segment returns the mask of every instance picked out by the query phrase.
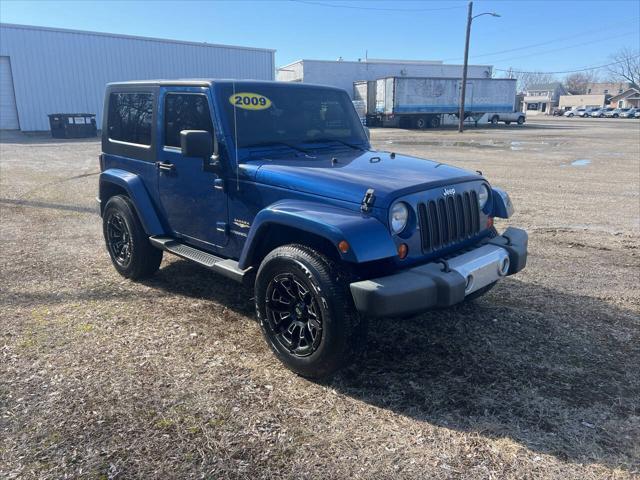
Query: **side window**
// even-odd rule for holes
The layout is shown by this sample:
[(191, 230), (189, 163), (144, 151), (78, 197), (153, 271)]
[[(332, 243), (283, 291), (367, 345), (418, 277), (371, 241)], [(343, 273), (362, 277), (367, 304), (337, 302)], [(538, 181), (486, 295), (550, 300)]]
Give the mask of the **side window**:
[(164, 145), (172, 147), (180, 147), (180, 131), (185, 130), (205, 130), (209, 132), (213, 132), (212, 122), (206, 95), (199, 94), (183, 94), (171, 93), (166, 95), (165, 99), (164, 120)]
[(153, 105), (153, 93), (111, 93), (109, 100), (108, 133), (110, 139), (120, 141), (148, 146), (151, 145), (151, 136)]

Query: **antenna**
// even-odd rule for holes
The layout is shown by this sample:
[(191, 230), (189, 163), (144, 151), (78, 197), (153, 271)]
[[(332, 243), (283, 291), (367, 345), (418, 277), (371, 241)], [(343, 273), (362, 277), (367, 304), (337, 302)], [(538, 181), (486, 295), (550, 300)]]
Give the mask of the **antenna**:
[[(237, 108), (234, 103), (234, 142), (235, 152), (236, 174), (236, 179), (237, 191), (239, 191), (239, 170), (238, 147), (238, 141), (237, 118)], [(233, 92), (234, 99), (236, 95), (236, 90), (235, 81), (232, 82)]]

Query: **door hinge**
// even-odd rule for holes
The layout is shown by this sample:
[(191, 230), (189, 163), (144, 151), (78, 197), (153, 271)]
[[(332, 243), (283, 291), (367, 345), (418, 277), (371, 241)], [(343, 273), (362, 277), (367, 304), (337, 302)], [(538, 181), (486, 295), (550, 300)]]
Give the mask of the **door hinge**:
[(221, 233), (223, 233), (226, 235), (228, 235), (229, 227), (228, 229), (228, 224), (225, 222), (216, 222), (216, 230)]
[(361, 212), (366, 213), (370, 212), (373, 207), (375, 200), (374, 189), (369, 188), (366, 192), (362, 201), (361, 206)]
[(214, 180), (214, 189), (223, 191), (224, 193), (225, 189), (225, 183), (224, 179), (220, 178), (218, 178)]

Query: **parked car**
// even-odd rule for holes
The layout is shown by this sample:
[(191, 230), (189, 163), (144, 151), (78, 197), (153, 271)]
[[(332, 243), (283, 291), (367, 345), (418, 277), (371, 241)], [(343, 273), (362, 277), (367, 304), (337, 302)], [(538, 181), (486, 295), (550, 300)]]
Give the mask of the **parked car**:
[(634, 114), (634, 118), (638, 119), (639, 117), (640, 119), (640, 108), (639, 110), (638, 108)]
[(569, 110), (564, 113), (564, 116), (569, 117), (580, 116), (584, 116), (585, 108), (579, 107), (581, 108), (576, 108)]
[(589, 117), (590, 117), (592, 112), (593, 112), (599, 109), (596, 107), (586, 107), (583, 112), (582, 112), (577, 115), (584, 118)]
[[(326, 377), (347, 364), (364, 345), (369, 317), (398, 317), (449, 306), (484, 295), (500, 280), (525, 268), (528, 238), (526, 231), (510, 227), (501, 236), (492, 225), (494, 217), (509, 218), (514, 209), (507, 193), (493, 186), (480, 174), (437, 162), (373, 149), (346, 91), (337, 88), (284, 82), (193, 80), (112, 83), (107, 86), (104, 113), (98, 199), (106, 248), (118, 274), (136, 281), (157, 272), (165, 251), (205, 267), (229, 279), (252, 286), (256, 311), (265, 340), (279, 359), (294, 372), (307, 377)], [(187, 274), (180, 282), (191, 281)]]
[(590, 113), (590, 116), (596, 118), (602, 118), (605, 116), (606, 112), (614, 110), (612, 107), (604, 107), (595, 110)]
[(508, 125), (515, 121), (518, 125), (522, 125), (525, 123), (526, 119), (525, 113), (521, 112), (511, 112), (507, 113), (490, 113), (488, 121), (493, 125), (497, 125), (500, 121)]
[(620, 117), (621, 114), (629, 110), (629, 108), (615, 108), (605, 114), (605, 117), (610, 118), (616, 118)]
[(637, 108), (631, 107), (633, 108), (630, 108), (626, 111), (624, 111), (619, 114), (620, 118), (634, 118), (634, 115), (640, 110)]
[(555, 107), (552, 111), (552, 116), (562, 116), (566, 114), (569, 110), (564, 108), (559, 108)]

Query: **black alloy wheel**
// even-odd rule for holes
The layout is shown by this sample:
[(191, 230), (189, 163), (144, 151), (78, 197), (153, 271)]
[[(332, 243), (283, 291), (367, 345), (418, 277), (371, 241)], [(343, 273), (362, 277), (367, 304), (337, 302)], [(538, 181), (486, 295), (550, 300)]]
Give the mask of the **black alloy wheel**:
[(316, 351), (322, 338), (322, 314), (319, 305), (319, 300), (309, 286), (305, 285), (305, 280), (294, 273), (281, 273), (273, 278), (267, 286), (266, 303), (267, 328), (271, 331), (273, 338), (293, 355), (297, 357), (307, 357)]
[(325, 254), (304, 245), (290, 244), (275, 248), (263, 259), (256, 275), (255, 286), (255, 297), (256, 312), (266, 341), (278, 359), (291, 370), (300, 375), (310, 378), (325, 378), (351, 363), (364, 349), (367, 333), (367, 320), (357, 313), (349, 288), (352, 276), (349, 268), (329, 252)]
[(103, 233), (107, 249), (113, 264), (118, 273), (127, 278), (138, 280), (148, 277), (157, 271), (162, 260), (163, 252), (152, 245), (139, 219), (134, 206), (130, 199), (123, 195), (115, 195), (107, 200), (103, 213)]
[(119, 212), (114, 212), (106, 219), (107, 235), (107, 244), (111, 255), (114, 261), (122, 268), (127, 268), (131, 260), (132, 247), (131, 234), (123, 217)]

